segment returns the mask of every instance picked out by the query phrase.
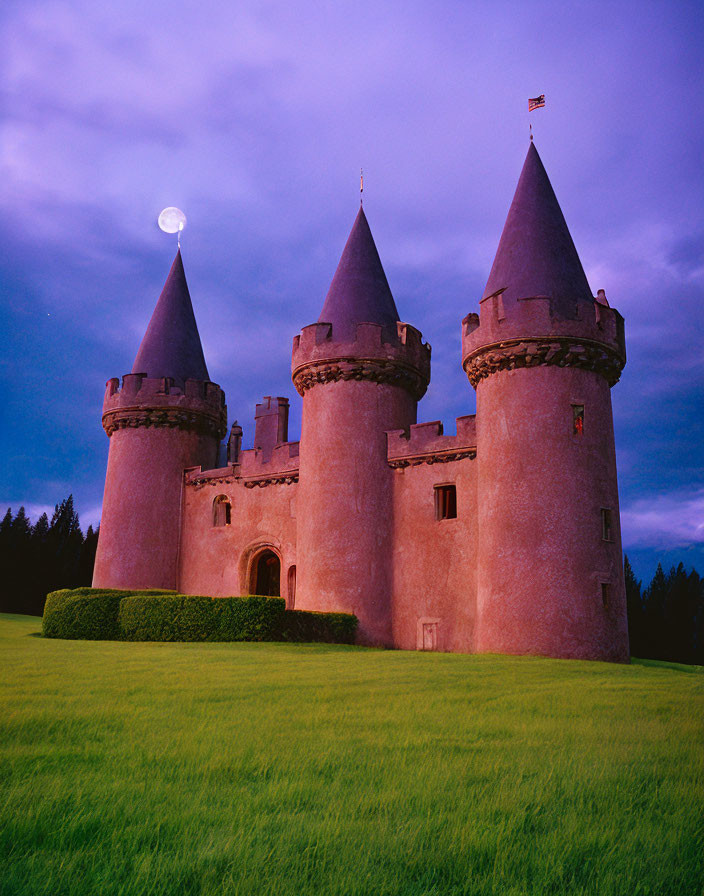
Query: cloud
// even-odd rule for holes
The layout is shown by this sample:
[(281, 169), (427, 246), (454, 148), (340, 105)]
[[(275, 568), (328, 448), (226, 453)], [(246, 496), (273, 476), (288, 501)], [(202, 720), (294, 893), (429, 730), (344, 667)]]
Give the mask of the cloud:
[(684, 548), (693, 545), (704, 544), (704, 486), (691, 491), (680, 490), (672, 493), (664, 493), (637, 499), (621, 510), (621, 521), (624, 547), (649, 547), (659, 549)]

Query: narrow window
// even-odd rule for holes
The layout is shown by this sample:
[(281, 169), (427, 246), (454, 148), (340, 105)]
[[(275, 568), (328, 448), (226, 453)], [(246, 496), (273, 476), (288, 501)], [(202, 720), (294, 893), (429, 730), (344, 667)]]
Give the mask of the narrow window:
[(230, 525), (231, 521), (231, 505), (229, 499), (224, 495), (219, 495), (214, 499), (213, 506), (213, 527), (220, 527)]
[(584, 405), (572, 405), (573, 417), (573, 435), (582, 436), (584, 431)]
[(601, 583), (601, 594), (603, 607), (605, 610), (609, 608), (610, 588), (608, 583)]
[(611, 510), (601, 508), (602, 532), (602, 540), (609, 542), (613, 541), (612, 522)]
[(295, 608), (296, 580), (296, 565), (289, 566), (288, 575), (288, 602), (287, 609), (291, 610)]
[(457, 518), (457, 508), (456, 485), (440, 485), (435, 487), (435, 510), (436, 520), (452, 519)]

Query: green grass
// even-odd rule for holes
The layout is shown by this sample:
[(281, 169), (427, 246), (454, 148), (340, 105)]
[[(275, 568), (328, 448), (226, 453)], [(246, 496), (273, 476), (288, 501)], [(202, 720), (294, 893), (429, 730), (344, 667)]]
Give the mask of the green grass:
[(79, 894), (332, 894), (419, 894), (593, 894), (597, 896), (701, 896), (703, 878), (704, 673), (691, 667), (640, 663), (628, 667), (575, 661), (375, 651), (337, 645), (120, 643), (41, 639), (38, 618), (0, 616), (1, 720), (0, 894)]

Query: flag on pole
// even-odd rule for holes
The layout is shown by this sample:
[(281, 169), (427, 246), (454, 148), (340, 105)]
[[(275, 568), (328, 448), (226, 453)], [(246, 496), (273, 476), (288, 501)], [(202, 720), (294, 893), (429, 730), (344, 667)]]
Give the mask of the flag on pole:
[(528, 108), (529, 112), (534, 110), (545, 106), (545, 95), (540, 95), (539, 97), (533, 98), (529, 98), (528, 103)]

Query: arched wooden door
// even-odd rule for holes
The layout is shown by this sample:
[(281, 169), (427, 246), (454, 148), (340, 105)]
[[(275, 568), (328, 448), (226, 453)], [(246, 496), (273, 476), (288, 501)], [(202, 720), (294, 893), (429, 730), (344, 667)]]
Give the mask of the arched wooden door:
[(281, 565), (278, 556), (272, 551), (267, 549), (261, 552), (255, 559), (254, 582), (254, 588), (252, 593), (259, 595), (270, 596), (280, 596), (281, 592), (280, 580), (281, 570)]

